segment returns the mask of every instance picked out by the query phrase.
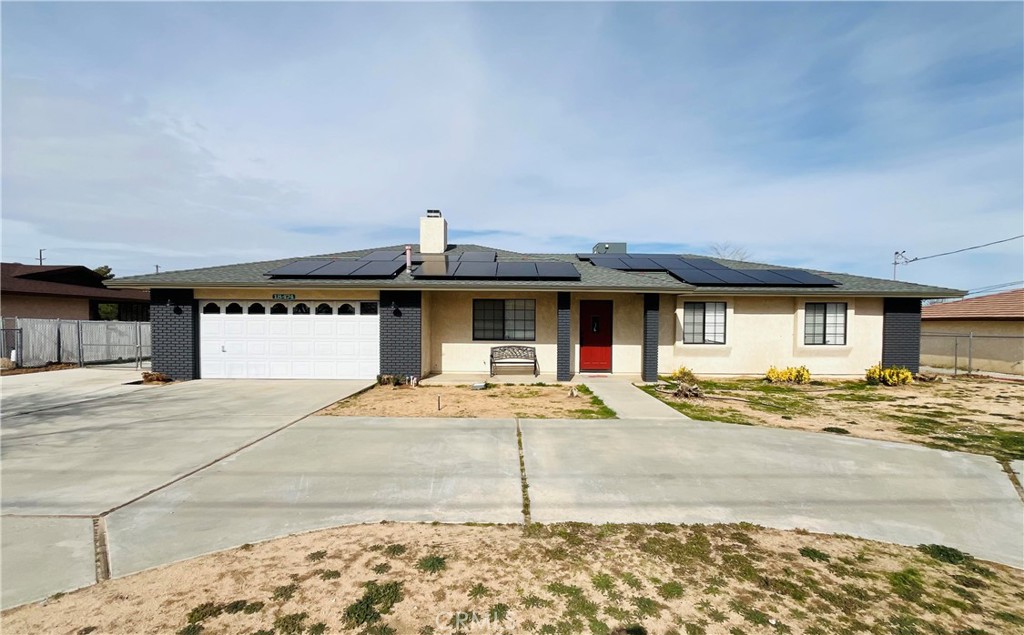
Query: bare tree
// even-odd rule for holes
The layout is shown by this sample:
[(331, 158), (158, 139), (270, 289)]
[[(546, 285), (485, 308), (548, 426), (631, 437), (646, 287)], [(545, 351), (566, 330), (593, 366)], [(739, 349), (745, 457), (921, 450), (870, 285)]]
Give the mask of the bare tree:
[(710, 248), (711, 255), (718, 258), (740, 261), (749, 261), (751, 255), (748, 249), (741, 246), (735, 245), (729, 242), (713, 243)]

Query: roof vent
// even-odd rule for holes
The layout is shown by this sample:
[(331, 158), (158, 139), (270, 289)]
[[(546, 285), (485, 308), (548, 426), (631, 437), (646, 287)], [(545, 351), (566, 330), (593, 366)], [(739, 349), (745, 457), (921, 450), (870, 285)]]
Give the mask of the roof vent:
[(592, 253), (597, 254), (602, 254), (613, 253), (622, 254), (627, 253), (627, 243), (623, 242), (604, 242), (595, 244), (592, 250)]

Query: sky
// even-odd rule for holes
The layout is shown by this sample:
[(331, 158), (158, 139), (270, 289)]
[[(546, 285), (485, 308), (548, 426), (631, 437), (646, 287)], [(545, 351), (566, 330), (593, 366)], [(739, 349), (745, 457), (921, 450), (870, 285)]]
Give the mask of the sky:
[[(1024, 234), (1024, 3), (572, 3), (562, 4), (492, 3), (4, 3), (2, 17), (2, 260), (31, 263), (43, 247), (47, 264), (110, 265), (118, 276), (326, 253), (418, 241), (418, 217), (440, 208), (449, 222), (451, 240), (520, 251), (573, 253), (605, 241), (627, 242), (632, 252), (707, 253), (718, 243), (743, 248), (753, 261), (892, 278), (893, 251), (922, 257)], [(899, 266), (898, 279), (970, 290), (1024, 279), (1024, 240)]]

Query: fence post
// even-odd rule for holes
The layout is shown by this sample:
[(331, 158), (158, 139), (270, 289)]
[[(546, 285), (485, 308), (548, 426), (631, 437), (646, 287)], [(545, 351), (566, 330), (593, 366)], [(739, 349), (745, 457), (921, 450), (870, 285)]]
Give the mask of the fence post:
[(76, 323), (76, 332), (78, 343), (79, 367), (85, 367), (84, 358), (84, 347), (83, 338), (82, 321), (78, 320)]
[(973, 331), (969, 333), (969, 338), (968, 361), (968, 366), (967, 371), (970, 376), (973, 372)]
[(63, 363), (62, 354), (62, 341), (61, 324), (61, 320), (57, 319), (56, 327), (57, 361), (58, 364)]
[(136, 370), (141, 370), (142, 358), (142, 330), (140, 321), (135, 321), (136, 329)]

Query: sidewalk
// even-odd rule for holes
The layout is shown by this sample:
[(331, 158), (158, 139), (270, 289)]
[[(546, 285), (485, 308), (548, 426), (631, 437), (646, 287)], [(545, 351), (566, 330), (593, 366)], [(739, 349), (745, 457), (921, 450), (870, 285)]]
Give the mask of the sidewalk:
[(637, 388), (632, 382), (640, 380), (639, 376), (601, 376), (578, 374), (575, 378), (575, 382), (586, 384), (610, 408), (615, 411), (620, 419), (672, 419), (687, 420), (690, 418)]

